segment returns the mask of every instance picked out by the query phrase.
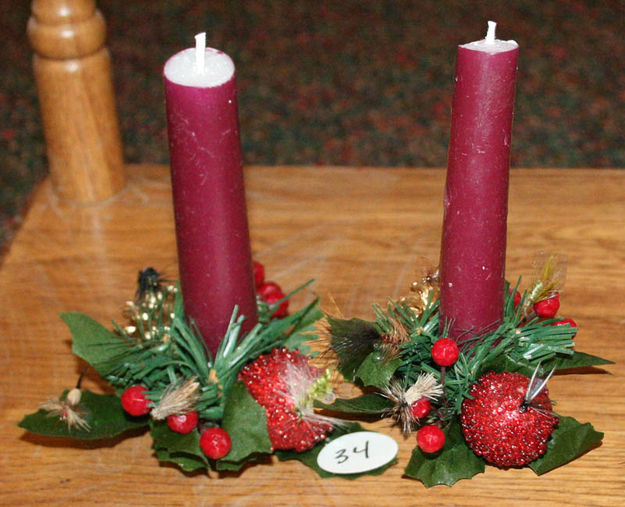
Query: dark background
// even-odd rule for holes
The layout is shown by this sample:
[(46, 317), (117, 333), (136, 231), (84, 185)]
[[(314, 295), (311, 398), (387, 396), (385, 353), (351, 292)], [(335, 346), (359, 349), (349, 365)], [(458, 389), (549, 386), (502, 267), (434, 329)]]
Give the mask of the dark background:
[[(244, 1), (100, 0), (98, 4), (109, 25), (108, 45), (113, 58), (114, 76), (126, 161), (166, 163), (168, 159), (161, 73), (163, 62), (176, 51), (193, 45), (193, 34), (206, 30), (208, 45), (229, 52), (237, 67), (243, 155), (246, 164), (311, 164), (389, 166), (446, 166), (456, 45), (485, 37), (487, 19), (498, 21), (498, 38), (517, 40), (520, 50), (511, 164), (515, 167), (625, 167), (625, 71), (625, 2), (621, 0), (469, 1), (413, 0), (382, 1), (344, 0), (340, 1), (272, 0)], [(45, 150), (25, 28), (30, 9), (28, 0), (1, 0), (0, 5), (0, 172), (0, 244), (6, 243), (18, 225), (29, 191), (46, 173)]]

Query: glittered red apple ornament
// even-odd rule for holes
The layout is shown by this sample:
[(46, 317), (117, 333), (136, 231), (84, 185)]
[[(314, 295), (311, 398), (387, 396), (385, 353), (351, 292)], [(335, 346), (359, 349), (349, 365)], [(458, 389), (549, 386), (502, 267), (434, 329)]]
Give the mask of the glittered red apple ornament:
[(546, 379), (542, 381), (516, 373), (507, 372), (501, 373), (489, 372), (482, 376), (470, 391), (471, 397), (464, 400), (460, 419), (464, 436), (470, 448), (488, 462), (501, 467), (519, 467), (527, 464), (544, 454), (547, 449), (547, 442), (559, 421), (551, 411), (552, 407), (546, 388)]

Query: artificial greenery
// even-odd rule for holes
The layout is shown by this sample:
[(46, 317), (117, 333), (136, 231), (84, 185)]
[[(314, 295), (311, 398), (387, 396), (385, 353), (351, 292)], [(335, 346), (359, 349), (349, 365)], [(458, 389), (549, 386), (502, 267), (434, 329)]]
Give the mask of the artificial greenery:
[(418, 448), (413, 449), (410, 461), (405, 469), (406, 476), (419, 480), (427, 487), (442, 485), (450, 486), (462, 479), (469, 479), (475, 475), (485, 471), (485, 463), (481, 458), (475, 455), (467, 445), (462, 435), (460, 424), (454, 421), (445, 428), (446, 437), (445, 444), (441, 452), (433, 455), (425, 453)]
[[(214, 358), (192, 323), (185, 316), (180, 290), (176, 286), (163, 284), (155, 271), (151, 270), (146, 278), (140, 277), (135, 300), (126, 304), (127, 325), (112, 324), (112, 331), (84, 314), (66, 313), (60, 315), (71, 331), (73, 352), (92, 366), (113, 388), (116, 394), (97, 394), (77, 388), (47, 402), (36, 413), (25, 416), (19, 425), (28, 431), (44, 435), (96, 440), (120, 435), (134, 429), (149, 429), (153, 440), (152, 447), (158, 460), (176, 464), (184, 471), (211, 469), (220, 471), (237, 470), (260, 457), (273, 452), (264, 409), (253, 399), (237, 376), (243, 366), (277, 347), (286, 347), (305, 353), (309, 348), (305, 343), (317, 337), (312, 334), (316, 322), (322, 317), (315, 301), (291, 315), (278, 319), (273, 316), (281, 301), (270, 306), (258, 299), (259, 323), (245, 334), (241, 331), (244, 320), (235, 307), (227, 330)], [(192, 409), (198, 412), (201, 428), (217, 424), (227, 431), (232, 441), (232, 448), (226, 456), (216, 461), (207, 458), (200, 446), (200, 430), (183, 434), (171, 430), (163, 417), (154, 417), (155, 410), (178, 390), (182, 392), (185, 385), (192, 386)], [(146, 396), (154, 408), (149, 415), (134, 417), (125, 412), (119, 397), (129, 386), (140, 385), (147, 389)], [(322, 443), (303, 453), (282, 452), (279, 459), (298, 459), (318, 471), (324, 477), (334, 475), (320, 470), (315, 462)], [(336, 429), (339, 435), (363, 429), (357, 423)]]
[[(126, 305), (127, 326), (112, 323), (112, 330), (83, 314), (66, 313), (61, 316), (72, 332), (73, 352), (92, 366), (113, 388), (116, 394), (97, 394), (75, 388), (48, 402), (20, 422), (21, 428), (44, 435), (88, 439), (107, 439), (135, 430), (148, 429), (153, 439), (153, 449), (158, 460), (177, 464), (184, 471), (200, 470), (235, 471), (273, 452), (265, 412), (236, 377), (243, 366), (277, 347), (286, 347), (306, 353), (322, 316), (316, 301), (283, 319), (272, 318), (280, 302), (270, 306), (259, 300), (259, 322), (249, 333), (241, 333), (244, 320), (235, 307), (227, 330), (213, 358), (192, 322), (186, 318), (179, 287), (163, 285), (158, 277), (140, 285), (134, 301)], [(534, 286), (515, 302), (513, 289), (507, 288), (502, 322), (497, 328), (479, 336), (465, 335), (459, 342), (459, 358), (449, 367), (439, 367), (432, 359), (431, 346), (449, 331), (439, 324), (439, 301), (435, 291), (422, 291), (418, 309), (404, 301), (390, 301), (385, 308), (375, 307), (375, 321), (327, 317), (330, 347), (336, 354), (336, 366), (346, 380), (360, 385), (366, 392), (357, 398), (335, 400), (331, 405), (316, 401), (314, 406), (336, 412), (384, 417), (403, 417), (397, 400), (426, 377), (437, 384), (441, 394), (432, 411), (417, 424), (434, 424), (444, 429), (445, 443), (441, 450), (431, 455), (415, 447), (404, 474), (420, 481), (428, 487), (440, 484), (450, 485), (484, 471), (485, 463), (465, 442), (458, 418), (471, 387), (488, 371), (521, 373), (526, 376), (611, 363), (602, 358), (573, 350), (576, 329), (567, 324), (554, 326), (556, 319), (541, 319), (529, 311), (532, 295), (542, 293)], [(200, 431), (183, 434), (172, 431), (163, 418), (155, 416), (155, 410), (171, 401), (172, 394), (192, 385), (192, 407), (199, 413), (200, 427), (219, 425), (232, 437), (232, 448), (224, 458), (216, 461), (207, 458), (200, 446)], [(547, 452), (528, 466), (540, 475), (571, 460), (597, 445), (604, 436), (588, 423), (583, 424), (570, 417), (558, 416), (560, 421), (549, 441)], [(132, 385), (143, 385), (154, 408), (150, 416), (132, 417), (123, 410), (119, 396)], [(335, 475), (320, 469), (315, 460), (324, 444), (319, 444), (305, 452), (275, 451), (279, 460), (297, 459), (317, 471), (322, 478)], [(337, 425), (327, 440), (363, 429), (356, 423)], [(368, 473), (380, 474), (395, 461)], [(341, 475), (349, 480), (363, 474)], [(413, 419), (404, 428), (412, 429)]]
[[(484, 460), (473, 453), (462, 437), (458, 418), (471, 388), (487, 371), (505, 371), (516, 372), (529, 376), (535, 373), (543, 375), (549, 372), (612, 363), (605, 359), (575, 351), (573, 338), (578, 330), (570, 325), (552, 325), (559, 319), (542, 319), (527, 311), (529, 295), (527, 291), (515, 305), (514, 297), (516, 289), (507, 284), (502, 323), (495, 329), (479, 336), (466, 335), (459, 342), (459, 357), (451, 367), (441, 367), (433, 361), (431, 351), (433, 344), (448, 332), (441, 328), (439, 317), (439, 300), (431, 293), (425, 305), (417, 311), (404, 302), (391, 300), (385, 308), (375, 307), (375, 321), (328, 319), (331, 348), (336, 352), (339, 369), (344, 376), (367, 390), (367, 394), (351, 399), (338, 399), (331, 405), (317, 405), (330, 410), (346, 413), (377, 414), (381, 417), (397, 415), (395, 394), (398, 389), (406, 392), (423, 374), (430, 374), (443, 388), (443, 394), (427, 417), (419, 424), (437, 424), (446, 434), (446, 444), (437, 454), (429, 455), (416, 448), (405, 471), (407, 476), (421, 480), (427, 486), (442, 484), (451, 485), (460, 479), (470, 477), (484, 470)], [(529, 466), (539, 475), (571, 460), (595, 446), (603, 436), (588, 423), (582, 424), (568, 417), (563, 419), (550, 440), (547, 453)], [(534, 284), (532, 291), (538, 293)]]
[[(227, 330), (214, 358), (192, 324), (186, 319), (180, 291), (169, 289), (175, 296), (171, 315), (163, 312), (166, 296), (154, 306), (140, 305), (139, 318), (134, 321), (138, 324), (149, 322), (142, 330), (136, 325), (123, 327), (113, 323), (115, 332), (109, 330), (86, 315), (74, 313), (66, 313), (61, 315), (72, 333), (72, 351), (93, 366), (99, 374), (120, 392), (131, 385), (140, 384), (148, 389), (148, 397), (155, 402), (161, 399), (165, 390), (185, 379), (194, 378), (200, 385), (200, 397), (195, 407), (201, 418), (219, 420), (223, 415), (225, 396), (242, 366), (256, 357), (288, 342), (297, 343), (304, 339), (312, 323), (320, 317), (316, 300), (300, 311), (281, 319), (271, 319), (270, 309), (265, 304), (259, 305), (260, 314), (259, 323), (248, 333), (242, 336), (241, 327), (246, 317), (238, 315), (236, 307), (233, 313)], [(147, 333), (148, 328), (156, 329), (154, 333)]]
[(247, 391), (243, 383), (239, 381), (229, 390), (229, 397), (230, 401), (222, 422), (222, 426), (230, 435), (233, 442), (233, 446), (227, 457), (219, 461), (218, 470), (238, 470), (253, 456), (260, 453), (271, 453), (272, 447), (266, 428), (267, 424), (265, 411), (252, 397)]
[[(48, 411), (41, 409), (34, 413), (24, 417), (19, 426), (33, 433), (57, 437), (66, 437), (93, 440), (105, 439), (115, 437), (130, 430), (145, 428), (146, 422), (129, 416), (122, 408), (119, 398), (115, 395), (99, 394), (93, 393), (87, 390), (83, 390), (81, 400), (81, 408), (88, 416), (89, 428), (84, 428), (68, 426), (61, 418), (52, 416)], [(60, 397), (61, 401), (66, 398), (69, 390), (65, 390)]]
[[(322, 478), (336, 477), (337, 475), (321, 468), (317, 462), (317, 458), (324, 445), (318, 445), (307, 451), (303, 452), (298, 452), (290, 450), (284, 450), (276, 451), (277, 458), (281, 461), (296, 460), (305, 464), (315, 471)], [(357, 422), (350, 422), (339, 425), (325, 441), (327, 443), (349, 433), (365, 431)], [(362, 473), (340, 474), (339, 476), (344, 479), (352, 480), (365, 475), (381, 475), (390, 467), (397, 463), (397, 459), (395, 458), (385, 464), (375, 469)]]

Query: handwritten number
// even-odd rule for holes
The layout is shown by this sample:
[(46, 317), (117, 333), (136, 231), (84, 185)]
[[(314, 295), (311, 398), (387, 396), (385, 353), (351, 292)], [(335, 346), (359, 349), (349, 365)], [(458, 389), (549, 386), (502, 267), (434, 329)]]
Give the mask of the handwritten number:
[[(349, 460), (350, 456), (348, 453), (347, 449), (340, 449), (335, 453), (335, 458), (339, 464), (344, 463)], [(355, 454), (364, 454), (364, 456), (367, 460), (369, 457), (369, 443), (368, 439), (365, 443), (363, 448), (359, 449), (358, 450), (358, 446), (354, 446), (352, 453)]]
[(369, 457), (369, 441), (367, 440), (363, 449), (358, 450), (356, 446), (354, 447), (353, 452), (356, 453), (364, 453), (365, 458), (368, 459)]
[(348, 460), (350, 458), (345, 454), (346, 450), (347, 449), (339, 449), (335, 456), (338, 461), (339, 464), (341, 464)]

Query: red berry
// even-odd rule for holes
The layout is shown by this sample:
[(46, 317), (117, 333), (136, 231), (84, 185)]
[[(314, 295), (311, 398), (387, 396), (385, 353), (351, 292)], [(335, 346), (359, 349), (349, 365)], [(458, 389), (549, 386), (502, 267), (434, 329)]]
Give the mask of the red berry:
[(450, 366), (454, 364), (458, 358), (459, 354), (459, 349), (455, 341), (449, 338), (441, 338), (436, 341), (432, 347), (431, 352), (432, 357), (436, 364), (440, 366)]
[(559, 293), (556, 292), (554, 295), (546, 299), (536, 302), (533, 306), (534, 311), (539, 317), (548, 319), (553, 318), (556, 314), (560, 306)]
[(253, 266), (255, 286), (257, 288), (263, 284), (265, 280), (265, 270), (264, 265), (257, 261), (253, 261)]
[[(280, 287), (277, 283), (271, 281), (267, 281), (257, 288), (257, 291), (263, 301), (265, 301), (270, 306), (275, 304), (279, 301), (283, 299), (285, 295)], [(272, 315), (276, 318), (281, 318), (286, 317), (289, 303), (287, 299), (280, 304), (278, 308)]]
[(121, 397), (121, 401), (123, 409), (132, 416), (141, 416), (149, 413), (150, 409), (148, 405), (149, 402), (144, 394), (147, 389), (140, 385), (136, 385), (130, 387), (125, 390)]
[(212, 459), (217, 460), (222, 458), (230, 452), (232, 445), (231, 439), (228, 433), (221, 428), (214, 427), (216, 428), (209, 428), (202, 433), (199, 444), (205, 455)]
[(508, 372), (499, 373), (489, 372), (482, 376), (478, 382), (472, 386), (469, 393), (471, 397), (463, 401), (460, 419), (465, 440), (474, 453), (481, 456), (487, 461), (501, 467), (522, 466), (536, 459), (546, 452), (548, 440), (559, 420), (551, 411), (552, 406), (546, 389), (542, 390), (527, 407), (524, 402), (530, 379), (524, 375)]
[[(519, 291), (515, 291), (514, 296), (514, 303), (513, 303), (515, 308), (518, 306), (521, 301), (521, 295)], [(509, 293), (512, 293), (513, 289), (509, 289)]]
[(167, 423), (169, 428), (173, 431), (183, 434), (187, 434), (194, 430), (197, 425), (199, 418), (197, 411), (191, 411), (187, 413), (179, 415), (171, 415), (167, 417)]
[(420, 428), (417, 433), (417, 444), (422, 451), (428, 453), (434, 453), (440, 450), (444, 446), (445, 440), (445, 434), (439, 427), (432, 425), (428, 425)]
[(431, 408), (431, 404), (428, 398), (421, 398), (413, 403), (411, 406), (412, 414), (417, 420), (424, 417), (430, 412)]
[[(576, 328), (578, 327), (576, 323), (573, 319), (569, 318), (565, 318), (551, 323), (551, 325), (556, 326), (568, 325), (572, 328)], [(576, 331), (573, 337), (578, 333)]]

